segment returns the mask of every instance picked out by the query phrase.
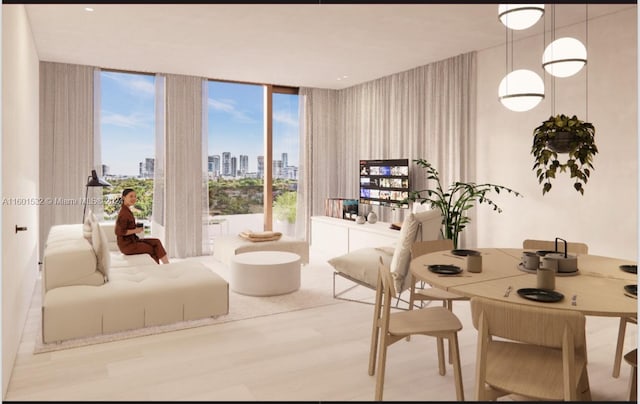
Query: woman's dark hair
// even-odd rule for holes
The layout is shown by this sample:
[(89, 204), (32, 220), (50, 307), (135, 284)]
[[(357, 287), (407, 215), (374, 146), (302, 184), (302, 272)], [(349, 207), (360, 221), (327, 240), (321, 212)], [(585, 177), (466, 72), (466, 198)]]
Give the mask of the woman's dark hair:
[(124, 197), (131, 192), (133, 192), (136, 190), (129, 188), (125, 188), (122, 193), (122, 197)]

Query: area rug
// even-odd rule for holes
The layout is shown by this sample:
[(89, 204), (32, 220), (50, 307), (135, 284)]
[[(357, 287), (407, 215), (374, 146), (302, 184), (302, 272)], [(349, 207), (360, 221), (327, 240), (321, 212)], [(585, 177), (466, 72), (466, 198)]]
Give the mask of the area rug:
[[(236, 321), (306, 309), (328, 305), (344, 303), (344, 300), (334, 299), (332, 293), (332, 268), (326, 263), (304, 265), (301, 271), (301, 286), (298, 291), (284, 295), (264, 297), (247, 296), (236, 293), (230, 290), (229, 295), (229, 314), (216, 317), (176, 323), (90, 337), (67, 340), (59, 343), (42, 343), (41, 328), (36, 332), (34, 348), (34, 353), (41, 353), (102, 343), (197, 327), (210, 326), (221, 323)], [(230, 280), (227, 267), (211, 257), (195, 257), (188, 259), (200, 262), (225, 279)], [(364, 291), (364, 299), (372, 291)], [(42, 324), (39, 317), (36, 324)], [(33, 313), (41, 313), (39, 309)]]

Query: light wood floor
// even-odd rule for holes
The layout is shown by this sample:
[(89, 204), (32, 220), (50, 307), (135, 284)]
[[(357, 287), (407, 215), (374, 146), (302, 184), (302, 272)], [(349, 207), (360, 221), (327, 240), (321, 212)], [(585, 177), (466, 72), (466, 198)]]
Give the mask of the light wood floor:
[[(238, 400), (278, 401), (291, 400), (318, 401), (371, 401), (374, 395), (375, 379), (367, 374), (373, 306), (349, 302), (275, 315), (36, 355), (32, 354), (34, 337), (37, 327), (34, 321), (40, 302), (36, 295), (32, 307), (5, 400), (63, 401), (120, 400), (184, 401), (189, 400), (223, 401)], [(400, 341), (389, 348), (384, 399), (399, 401), (455, 401), (452, 369), (448, 367), (446, 376), (438, 376), (435, 339), (426, 337), (413, 337), (410, 342)], [(592, 398), (599, 401), (625, 401), (631, 368), (623, 362), (620, 379), (611, 376), (618, 326), (618, 318), (587, 317), (587, 337)], [(476, 344), (476, 331), (471, 324), (468, 302), (454, 302), (454, 313), (460, 317), (464, 327), (459, 336), (465, 397), (472, 401)], [(629, 324), (625, 341), (625, 353), (637, 346), (637, 327)], [(312, 252), (312, 262), (324, 264), (324, 259)]]

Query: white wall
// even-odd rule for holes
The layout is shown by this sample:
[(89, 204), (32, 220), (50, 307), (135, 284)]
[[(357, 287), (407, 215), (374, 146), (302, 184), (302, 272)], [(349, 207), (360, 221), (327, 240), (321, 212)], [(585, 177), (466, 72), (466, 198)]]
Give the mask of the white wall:
[[(39, 94), (39, 62), (24, 5), (2, 5), (2, 145), (1, 164), (3, 205), (1, 219), (2, 229), (2, 396), (5, 397), (19, 343), (25, 323), (38, 272), (37, 259), (38, 220), (36, 204), (26, 199), (38, 196)], [(24, 198), (25, 204), (5, 204), (12, 198)], [(27, 231), (15, 232), (15, 225), (27, 227)]]
[[(638, 251), (638, 201), (637, 196), (638, 174), (637, 155), (638, 151), (637, 38), (637, 8), (632, 7), (624, 11), (588, 21), (588, 67), (575, 76), (556, 80), (556, 112), (585, 119), (588, 105), (588, 119), (596, 128), (595, 139), (599, 152), (594, 159), (594, 169), (582, 196), (574, 189), (567, 173), (559, 174), (550, 192), (544, 195), (532, 168), (534, 161), (530, 153), (533, 129), (551, 115), (550, 74), (545, 79), (545, 100), (528, 112), (511, 112), (501, 105), (497, 98), (497, 87), (505, 74), (505, 46), (478, 51), (477, 181), (506, 185), (524, 194), (523, 198), (499, 195), (496, 200), (504, 212), (498, 213), (483, 205), (477, 206), (478, 245), (484, 247), (520, 247), (524, 238), (551, 239), (557, 237), (588, 243), (590, 253), (636, 260)], [(514, 69), (529, 68), (542, 76), (541, 59), (543, 48), (543, 36), (526, 38), (526, 32), (515, 34), (514, 55)], [(584, 39), (585, 24), (558, 30), (556, 38), (569, 35)], [(588, 100), (585, 100), (587, 75), (588, 79)]]

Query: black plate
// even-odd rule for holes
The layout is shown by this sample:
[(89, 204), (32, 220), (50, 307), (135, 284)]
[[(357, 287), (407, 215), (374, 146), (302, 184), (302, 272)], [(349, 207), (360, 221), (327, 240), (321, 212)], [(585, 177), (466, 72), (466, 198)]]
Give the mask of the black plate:
[(455, 249), (451, 251), (452, 254), (458, 256), (475, 256), (480, 255), (482, 254), (478, 251), (465, 249)]
[(428, 267), (429, 271), (440, 274), (452, 275), (461, 273), (462, 271), (463, 270), (459, 267), (454, 265), (441, 265), (438, 264), (434, 265), (428, 265)]
[(628, 284), (630, 285), (625, 285), (624, 288), (626, 292), (635, 296), (637, 296), (637, 285), (635, 284)]
[(620, 265), (619, 268), (624, 271), (630, 273), (637, 274), (637, 265)]
[(522, 288), (516, 291), (522, 297), (531, 300), (541, 302), (557, 302), (563, 299), (564, 295), (558, 292), (543, 289), (533, 288)]

